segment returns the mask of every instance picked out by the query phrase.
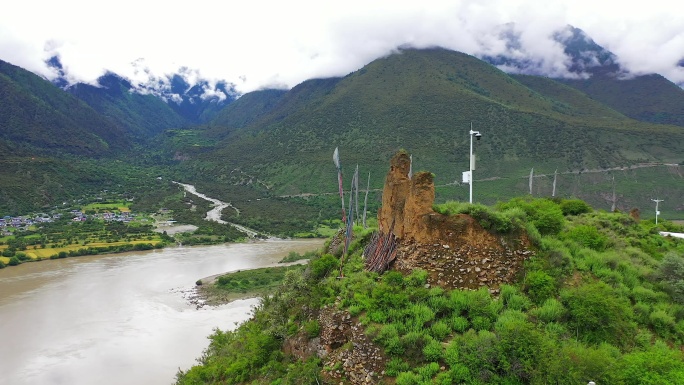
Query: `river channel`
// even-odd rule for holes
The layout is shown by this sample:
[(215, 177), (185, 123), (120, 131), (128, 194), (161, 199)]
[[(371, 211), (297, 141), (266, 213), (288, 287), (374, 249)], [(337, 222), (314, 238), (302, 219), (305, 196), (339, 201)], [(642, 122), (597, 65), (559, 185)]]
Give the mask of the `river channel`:
[(32, 384), (98, 384), (172, 384), (179, 368), (186, 369), (193, 365), (208, 343), (207, 337), (214, 328), (231, 329), (248, 318), (257, 299), (236, 301), (226, 305), (197, 309), (184, 298), (181, 291), (191, 289), (197, 279), (227, 271), (259, 267), (275, 263), (291, 251), (303, 252), (321, 247), (323, 240), (273, 240), (200, 247), (175, 247), (146, 252), (99, 256), (88, 256), (24, 264), (0, 270), (0, 384), (15, 385)]

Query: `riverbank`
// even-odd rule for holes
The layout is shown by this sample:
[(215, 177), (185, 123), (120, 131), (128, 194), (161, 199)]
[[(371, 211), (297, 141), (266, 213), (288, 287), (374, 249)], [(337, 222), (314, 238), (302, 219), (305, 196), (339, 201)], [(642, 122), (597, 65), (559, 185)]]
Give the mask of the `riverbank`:
[(226, 304), (236, 300), (240, 300), (260, 297), (266, 294), (274, 288), (280, 285), (281, 281), (277, 281), (270, 285), (253, 288), (242, 291), (232, 290), (228, 290), (217, 283), (219, 278), (229, 276), (234, 274), (265, 269), (271, 269), (284, 268), (294, 266), (303, 266), (309, 263), (307, 258), (302, 260), (286, 263), (274, 263), (269, 265), (245, 269), (240, 269), (212, 275), (198, 280), (194, 289), (182, 293), (187, 301), (198, 309), (207, 306), (217, 306)]

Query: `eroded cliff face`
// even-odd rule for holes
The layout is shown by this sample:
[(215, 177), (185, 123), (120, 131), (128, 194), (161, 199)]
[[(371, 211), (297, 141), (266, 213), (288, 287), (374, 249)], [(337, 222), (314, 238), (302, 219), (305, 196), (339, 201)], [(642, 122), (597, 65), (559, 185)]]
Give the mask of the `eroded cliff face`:
[(409, 180), (410, 159), (407, 153), (398, 153), (392, 159), (383, 190), (382, 207), (378, 214), (379, 226), (382, 233), (392, 232), (399, 240), (398, 250), (392, 268), (407, 273), (419, 268), (429, 272), (429, 284), (450, 288), (468, 288), (473, 289), (483, 286), (489, 287), (492, 292), (497, 292), (500, 284), (514, 281), (522, 266), (522, 262), (533, 253), (528, 250), (529, 242), (524, 234), (497, 235), (484, 230), (475, 219), (465, 214), (448, 216), (435, 212), (432, 208), (435, 196), (435, 188), (432, 174), (427, 172), (417, 173)]

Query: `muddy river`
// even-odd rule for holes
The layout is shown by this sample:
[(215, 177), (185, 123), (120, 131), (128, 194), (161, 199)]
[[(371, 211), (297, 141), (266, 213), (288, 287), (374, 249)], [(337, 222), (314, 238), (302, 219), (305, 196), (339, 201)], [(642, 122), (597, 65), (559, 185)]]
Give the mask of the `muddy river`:
[(291, 251), (302, 252), (319, 248), (323, 240), (267, 240), (250, 243), (197, 247), (182, 247), (137, 253), (71, 258), (30, 263), (0, 270), (0, 384), (16, 385), (29, 384), (172, 384), (179, 368), (188, 369), (208, 344), (206, 337), (214, 328), (231, 329), (248, 318), (252, 307), (258, 303), (255, 299), (238, 301), (222, 306), (197, 309), (185, 299), (182, 292), (192, 288), (197, 279), (222, 272), (268, 265), (278, 261)]

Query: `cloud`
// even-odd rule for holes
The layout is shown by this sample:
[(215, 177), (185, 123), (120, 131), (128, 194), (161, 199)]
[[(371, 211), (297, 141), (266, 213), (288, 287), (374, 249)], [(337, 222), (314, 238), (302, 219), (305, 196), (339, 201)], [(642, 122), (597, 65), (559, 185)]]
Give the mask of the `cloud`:
[[(660, 0), (652, 0), (648, 7), (610, 0), (592, 1), (585, 0), (546, 2), (527, 0), (427, 0), (419, 2), (400, 2), (387, 0), (332, 2), (305, 0), (232, 2), (209, 0), (190, 3), (172, 0), (163, 3), (129, 0), (94, 2), (79, 0), (27, 0), (6, 5), (0, 15), (0, 58), (50, 78), (58, 75), (43, 62), (58, 54), (69, 81), (93, 83), (108, 70), (130, 79), (135, 84), (147, 84), (164, 79), (184, 68), (198, 69), (211, 85), (227, 79), (241, 92), (267, 87), (291, 87), (309, 78), (345, 75), (403, 46), (424, 47), (441, 46), (479, 56), (508, 55), (529, 64), (528, 70), (549, 76), (580, 76), (570, 70), (570, 61), (553, 34), (568, 24), (584, 30), (600, 45), (615, 53), (622, 67), (635, 74), (657, 72), (678, 83), (684, 83), (684, 68), (678, 65), (684, 55), (684, 14), (674, 12)], [(511, 45), (501, 38), (501, 27), (512, 22), (516, 24), (519, 45)], [(186, 78), (191, 86), (200, 79), (189, 73)], [(522, 69), (510, 66), (511, 71)]]

